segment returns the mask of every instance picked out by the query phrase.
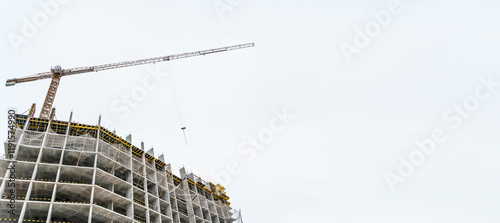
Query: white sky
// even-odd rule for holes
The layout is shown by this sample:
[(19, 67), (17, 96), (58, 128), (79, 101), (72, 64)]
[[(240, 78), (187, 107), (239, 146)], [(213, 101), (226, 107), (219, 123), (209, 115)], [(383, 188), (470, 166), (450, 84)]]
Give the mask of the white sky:
[[(75, 122), (96, 124), (100, 113), (122, 137), (132, 132), (134, 146), (144, 141), (147, 148), (154, 146), (157, 155), (163, 153), (176, 174), (182, 165), (203, 178), (216, 181), (212, 176), (233, 160), (241, 164), (240, 173), (231, 177), (225, 185), (233, 207), (242, 209), (245, 222), (485, 222), (498, 222), (500, 199), (500, 140), (500, 91), (493, 92), (473, 109), (457, 129), (442, 116), (456, 104), (474, 97), (481, 78), (499, 81), (500, 31), (499, 2), (491, 0), (471, 1), (400, 1), (400, 11), (380, 33), (348, 63), (339, 47), (343, 42), (353, 45), (357, 27), (363, 29), (367, 23), (376, 21), (370, 12), (387, 9), (388, 0), (364, 1), (289, 1), (285, 2), (220, 0), (174, 1), (169, 0), (141, 1), (68, 1), (30, 36), (23, 36), (22, 31), (33, 17), (45, 13), (38, 2), (0, 0), (0, 55), (2, 80), (48, 71), (54, 65), (70, 68), (160, 56), (251, 42), (256, 44), (254, 48), (233, 51), (157, 64), (63, 77), (55, 101), (58, 119), (66, 120), (73, 109)], [(447, 138), (426, 161), (392, 191), (383, 175), (389, 171), (397, 173), (400, 155), (406, 159), (418, 149), (414, 141), (428, 138), (436, 128), (443, 128)], [(162, 78), (124, 119), (112, 104), (124, 106), (121, 97), (135, 92), (155, 69), (173, 75), (186, 123), (189, 146), (185, 146), (173, 93), (167, 78)], [(13, 107), (22, 112), (37, 102), (37, 116), (49, 85), (49, 79), (0, 88), (2, 110)], [(275, 133), (271, 141), (248, 163), (249, 155), (238, 152), (239, 145), (267, 130), (270, 121), (277, 116), (272, 111), (284, 109), (295, 116), (283, 130)], [(9, 39), (16, 35), (27, 40), (15, 47)], [(232, 9), (219, 15), (213, 5), (225, 6)]]

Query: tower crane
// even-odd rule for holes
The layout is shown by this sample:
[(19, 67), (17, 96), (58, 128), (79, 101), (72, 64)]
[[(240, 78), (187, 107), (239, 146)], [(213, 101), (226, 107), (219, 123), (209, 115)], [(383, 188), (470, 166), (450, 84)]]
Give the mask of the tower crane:
[(14, 86), (15, 84), (47, 79), (51, 78), (51, 82), (44, 101), (40, 114), (40, 118), (47, 119), (51, 110), (60, 81), (61, 77), (66, 76), (85, 73), (94, 72), (113, 69), (133, 66), (168, 61), (172, 60), (217, 53), (231, 50), (235, 50), (244, 48), (253, 47), (255, 43), (248, 43), (246, 44), (242, 44), (224, 47), (178, 54), (150, 58), (137, 60), (127, 61), (115, 63), (93, 66), (72, 68), (68, 69), (62, 69), (59, 65), (51, 67), (50, 72), (44, 72), (24, 77), (8, 79), (6, 82), (6, 86)]

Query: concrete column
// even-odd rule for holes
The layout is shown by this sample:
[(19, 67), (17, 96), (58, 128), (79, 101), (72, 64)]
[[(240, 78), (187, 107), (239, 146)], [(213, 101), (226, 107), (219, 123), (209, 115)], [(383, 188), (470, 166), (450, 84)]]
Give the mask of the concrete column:
[(51, 126), (52, 120), (50, 119), (44, 134), (40, 148), (40, 149), (34, 169), (25, 197), (25, 204), (24, 204), (18, 219), (19, 219), (20, 222), (23, 222), (25, 213), (28, 205), (27, 201), (31, 200), (30, 199), (30, 196), (32, 191), (35, 179), (38, 169), (39, 165), (41, 161), (44, 148), (48, 133), (48, 129), (49, 130)]
[[(111, 200), (110, 210), (114, 211), (114, 202), (115, 201)], [(111, 186), (111, 190), (114, 194), (114, 184), (112, 184)]]
[[(164, 193), (166, 197), (166, 199), (165, 199), (170, 206), (167, 210), (167, 213), (165, 213), (163, 214), (173, 219), (173, 217), (171, 211), (168, 213), (168, 209), (171, 209), (170, 196), (168, 183), (169, 177), (167, 171), (167, 167), (166, 163), (163, 169), (163, 173), (165, 177), (163, 181), (161, 182), (163, 187), (165, 187), (166, 191), (162, 193)], [(159, 158), (161, 161), (165, 162), (164, 157), (164, 155), (160, 155)]]
[(130, 143), (129, 152), (130, 157), (129, 158), (130, 167), (128, 168), (132, 171), (130, 171), (130, 175), (128, 180), (129, 186), (130, 184), (128, 195), (127, 193), (128, 198), (132, 203), (130, 204), (132, 204), (127, 211), (127, 214), (131, 214), (128, 216), (131, 217), (133, 220), (134, 218), (134, 203), (133, 196), (134, 198), (133, 189), (133, 172), (132, 170), (133, 160), (132, 156), (134, 155), (132, 152), (132, 146), (133, 148), (132, 141), (132, 136), (131, 134), (127, 137), (127, 141)]
[[(19, 151), (19, 147), (23, 139), (24, 139), (25, 131), (28, 129), (31, 118), (32, 117), (28, 116), (24, 127), (21, 132), (21, 135), (17, 144), (16, 145), (14, 154), (14, 158), (11, 160), (14, 160), (16, 163), (18, 153)], [(3, 194), (8, 180), (10, 176), (10, 172), (11, 171), (7, 170), (4, 176), (2, 183), (0, 187), (0, 198), (3, 198)], [(5, 158), (9, 159), (8, 157)], [(8, 154), (5, 155), (8, 156)]]
[(146, 208), (146, 223), (150, 223), (149, 209), (148, 192), (147, 185), (147, 181), (146, 162), (145, 155), (146, 153), (144, 147), (144, 142), (141, 142), (141, 150), (144, 151), (142, 155), (143, 172), (142, 176), (144, 177), (143, 184), (145, 186), (143, 186), (145, 193), (145, 198), (144, 200)]
[(53, 193), (51, 197), (47, 219), (46, 221), (47, 223), (51, 221), (51, 217), (53, 209), (53, 205), (55, 201), (56, 194), (59, 180), (60, 176), (61, 169), (63, 161), (64, 155), (65, 150), (68, 136), (70, 131), (70, 127), (72, 119), (73, 112), (71, 112), (70, 115), (67, 128), (66, 131), (65, 138), (63, 142), (63, 146), (62, 150), (59, 164), (58, 169), (56, 175), (55, 183)]
[(189, 190), (189, 184), (187, 180), (187, 176), (185, 168), (184, 167), (180, 169), (180, 171), (182, 182), (182, 188), (185, 194), (183, 198), (184, 198), (186, 205), (188, 214), (189, 222), (192, 223), (196, 223), (195, 216), (192, 203), (191, 196)]
[[(172, 213), (172, 219), (173, 217), (174, 221), (180, 222), (179, 221), (180, 216), (177, 203), (177, 193), (176, 191), (177, 187), (178, 187), (182, 186), (182, 183), (178, 186), (176, 187), (173, 179), (173, 175), (171, 167), (171, 165), (170, 163), (166, 165), (166, 169), (168, 170), (170, 174), (168, 176), (168, 180), (172, 183), (174, 187), (173, 192), (173, 198), (174, 204), (171, 204), (171, 207), (172, 211), (178, 212), (177, 213), (177, 218), (174, 218)], [(172, 209), (172, 205), (175, 205), (175, 210), (173, 207)], [(170, 193), (169, 194), (170, 196)]]
[[(156, 212), (160, 213), (159, 219), (159, 223), (162, 223), (161, 215), (160, 200), (158, 184), (157, 174), (158, 170), (156, 167), (156, 163), (153, 159), (154, 178), (153, 176), (155, 185), (157, 199), (156, 200), (155, 204), (157, 208), (158, 211)], [(152, 152), (153, 154), (154, 157), (154, 152)], [(153, 149), (154, 148), (150, 149), (153, 150)]]
[(90, 206), (88, 219), (88, 223), (91, 223), (94, 203), (95, 184), (96, 176), (97, 162), (98, 156), (97, 158), (98, 148), (100, 139), (100, 135), (101, 125), (100, 127), (101, 120), (101, 116), (99, 115), (98, 123), (98, 127), (96, 144), (94, 158), (94, 167), (92, 181), (92, 186), (90, 200)]

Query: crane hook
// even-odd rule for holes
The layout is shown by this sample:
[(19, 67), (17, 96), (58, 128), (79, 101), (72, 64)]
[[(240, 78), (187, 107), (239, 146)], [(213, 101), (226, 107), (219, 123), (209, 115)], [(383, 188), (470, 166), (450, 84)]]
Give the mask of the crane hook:
[(186, 146), (188, 145), (186, 136), (185, 132), (186, 128), (184, 125), (182, 128), (181, 126), (181, 129), (183, 132), (185, 140)]

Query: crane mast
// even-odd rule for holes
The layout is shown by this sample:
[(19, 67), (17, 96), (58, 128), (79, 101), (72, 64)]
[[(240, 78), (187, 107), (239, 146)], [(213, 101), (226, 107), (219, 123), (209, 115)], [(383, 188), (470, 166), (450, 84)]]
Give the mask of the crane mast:
[(84, 73), (94, 72), (106, 70), (154, 63), (158, 62), (162, 62), (179, 59), (216, 53), (244, 48), (253, 47), (255, 43), (249, 43), (243, 44), (211, 49), (164, 56), (129, 61), (85, 67), (81, 67), (66, 69), (62, 69), (61, 66), (56, 66), (52, 67), (50, 72), (44, 72), (20, 78), (14, 78), (6, 80), (6, 86), (13, 86), (18, 83), (22, 83), (52, 78), (52, 79), (43, 104), (40, 114), (40, 118), (48, 118), (60, 81), (61, 77), (66, 76)]

